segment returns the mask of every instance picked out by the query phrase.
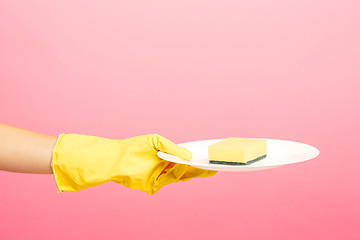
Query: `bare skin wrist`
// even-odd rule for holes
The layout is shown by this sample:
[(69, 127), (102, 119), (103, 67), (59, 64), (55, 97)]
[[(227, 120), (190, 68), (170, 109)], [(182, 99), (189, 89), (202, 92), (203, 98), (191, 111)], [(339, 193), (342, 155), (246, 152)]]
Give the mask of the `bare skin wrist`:
[(30, 131), (23, 129), (0, 123), (0, 170), (15, 172), (27, 173), (50, 174), (52, 173), (51, 164), (53, 150), (57, 140), (57, 136), (53, 136)]

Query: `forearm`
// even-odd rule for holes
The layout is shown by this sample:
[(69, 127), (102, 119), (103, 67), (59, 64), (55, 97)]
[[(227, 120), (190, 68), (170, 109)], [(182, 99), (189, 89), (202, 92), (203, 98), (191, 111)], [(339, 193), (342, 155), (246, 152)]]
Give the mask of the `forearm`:
[(0, 170), (15, 172), (28, 173), (50, 174), (52, 171), (51, 167), (52, 151), (57, 140), (57, 137), (34, 132), (19, 128), (0, 123)]

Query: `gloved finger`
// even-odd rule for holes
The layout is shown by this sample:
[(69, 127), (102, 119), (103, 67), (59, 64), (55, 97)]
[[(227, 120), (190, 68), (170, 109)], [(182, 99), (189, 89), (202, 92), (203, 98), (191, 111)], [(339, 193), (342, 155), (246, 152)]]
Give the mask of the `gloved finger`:
[(156, 180), (154, 183), (153, 188), (146, 192), (149, 193), (147, 194), (153, 195), (163, 187), (168, 184), (180, 181), (180, 179), (184, 174), (189, 166), (188, 165), (180, 164), (175, 164), (174, 166), (165, 173), (160, 175)]
[(194, 178), (203, 178), (212, 176), (216, 174), (218, 172), (216, 171), (208, 170), (196, 168), (191, 166), (189, 166), (184, 174), (180, 179), (182, 181), (187, 181)]
[(153, 146), (157, 151), (161, 151), (170, 154), (181, 158), (185, 160), (190, 160), (192, 157), (192, 152), (187, 149), (178, 145), (167, 139), (157, 134), (152, 134), (151, 137), (151, 141), (152, 139)]

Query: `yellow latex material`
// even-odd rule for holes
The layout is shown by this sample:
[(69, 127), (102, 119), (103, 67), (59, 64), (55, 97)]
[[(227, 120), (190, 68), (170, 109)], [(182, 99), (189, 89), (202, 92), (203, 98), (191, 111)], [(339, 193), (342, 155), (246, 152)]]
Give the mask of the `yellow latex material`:
[(107, 182), (112, 181), (132, 189), (142, 190), (151, 195), (155, 193), (164, 186), (171, 183), (181, 181), (186, 181), (198, 177), (202, 178), (214, 175), (216, 171), (202, 170), (188, 165), (172, 163), (161, 159), (156, 155), (159, 150), (179, 157), (183, 159), (188, 160), (192, 158), (192, 153), (185, 148), (179, 146), (167, 139), (157, 134), (146, 135), (134, 137), (122, 140), (115, 140), (92, 136), (76, 134), (63, 134), (60, 135), (53, 152), (52, 161), (52, 167), (58, 191), (75, 191), (99, 185)]

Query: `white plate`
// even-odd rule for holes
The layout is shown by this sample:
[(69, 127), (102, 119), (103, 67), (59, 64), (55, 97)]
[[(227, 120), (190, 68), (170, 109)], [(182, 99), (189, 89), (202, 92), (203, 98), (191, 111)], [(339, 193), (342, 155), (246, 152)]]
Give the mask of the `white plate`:
[(191, 160), (187, 161), (175, 156), (159, 151), (157, 154), (160, 158), (175, 163), (191, 165), (191, 166), (203, 169), (219, 171), (246, 171), (261, 170), (273, 168), (288, 164), (296, 163), (306, 161), (317, 157), (320, 153), (318, 149), (312, 146), (302, 143), (292, 141), (271, 139), (267, 139), (267, 157), (261, 160), (248, 165), (235, 166), (231, 165), (211, 164), (209, 163), (208, 154), (208, 146), (224, 139), (215, 139), (211, 140), (196, 141), (179, 144), (179, 145), (188, 149), (192, 152), (193, 156)]

